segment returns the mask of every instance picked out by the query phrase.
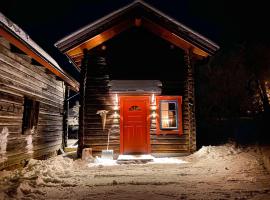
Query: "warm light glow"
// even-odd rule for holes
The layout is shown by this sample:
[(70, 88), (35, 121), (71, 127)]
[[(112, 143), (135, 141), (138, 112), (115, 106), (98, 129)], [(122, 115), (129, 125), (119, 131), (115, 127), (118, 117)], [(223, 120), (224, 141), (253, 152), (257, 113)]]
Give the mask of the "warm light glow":
[(118, 95), (119, 94), (115, 94), (115, 103), (117, 106), (119, 102)]
[(116, 111), (117, 110), (119, 110), (119, 106), (117, 105), (112, 108)]
[(113, 115), (113, 118), (119, 118), (119, 114), (115, 111)]
[(152, 93), (151, 100), (151, 104), (154, 104), (155, 106), (156, 102), (155, 99), (155, 95), (153, 94)]
[(113, 123), (118, 123), (118, 119), (113, 119)]
[(157, 106), (154, 105), (154, 106), (149, 107), (152, 109), (150, 110), (154, 110), (153, 111), (157, 109)]
[(153, 111), (152, 116), (152, 118), (156, 118), (157, 115), (155, 111)]

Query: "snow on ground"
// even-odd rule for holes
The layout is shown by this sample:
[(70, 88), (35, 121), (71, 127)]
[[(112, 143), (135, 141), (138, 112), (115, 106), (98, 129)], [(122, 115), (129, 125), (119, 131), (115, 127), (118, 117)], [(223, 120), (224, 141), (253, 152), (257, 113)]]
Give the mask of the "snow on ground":
[(26, 168), (20, 170), (0, 172), (0, 199), (110, 199), (114, 200), (129, 199), (217, 199), (270, 199), (270, 175), (263, 166), (261, 154), (257, 147), (241, 148), (236, 148), (231, 144), (220, 146), (209, 146), (201, 148), (200, 150), (189, 156), (178, 158), (157, 158), (153, 162), (145, 164), (124, 164), (120, 165), (115, 162), (105, 162), (101, 159), (96, 159), (94, 163), (85, 162), (79, 159), (74, 161), (68, 157), (59, 156), (45, 161), (31, 160)]

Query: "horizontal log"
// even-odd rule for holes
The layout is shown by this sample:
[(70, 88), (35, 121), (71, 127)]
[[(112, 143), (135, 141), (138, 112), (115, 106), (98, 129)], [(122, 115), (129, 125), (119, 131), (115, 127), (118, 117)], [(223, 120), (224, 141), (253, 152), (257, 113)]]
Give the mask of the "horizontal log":
[(151, 153), (189, 153), (189, 150), (187, 149), (157, 149), (159, 150), (155, 149), (153, 149), (152, 148)]
[[(91, 147), (102, 146), (104, 147), (107, 146), (107, 141), (96, 141), (96, 143), (91, 142), (93, 141), (89, 142), (89, 140), (85, 140), (87, 141), (84, 141), (84, 144), (91, 146)], [(111, 140), (109, 146), (119, 146), (120, 144), (119, 140)]]
[(20, 125), (12, 125), (8, 126), (4, 125), (0, 125), (0, 132), (2, 132), (3, 128), (7, 128), (8, 130), (8, 132), (11, 136), (11, 134), (14, 135), (21, 133), (20, 134), (22, 133), (22, 124), (18, 124)]
[(25, 152), (18, 152), (18, 154), (14, 154), (7, 157), (9, 158), (4, 162), (0, 163), (0, 170), (4, 169), (5, 168), (17, 165), (19, 167), (24, 167), (25, 160), (28, 160), (32, 158), (41, 158), (48, 157), (51, 155), (56, 155), (56, 152), (59, 148), (58, 144), (57, 146), (53, 146), (48, 148), (38, 150), (33, 153), (35, 154), (29, 154)]
[(50, 125), (38, 125), (37, 130), (41, 132), (45, 132), (58, 131), (56, 130), (62, 131), (63, 129), (63, 127), (58, 125), (54, 125), (48, 124)]
[(169, 150), (167, 151), (174, 150), (186, 150), (188, 149), (188, 145), (186, 144), (180, 144), (182, 145), (177, 144), (163, 145), (158, 145), (152, 144), (151, 146), (152, 150)]
[(51, 84), (51, 86), (57, 87), (61, 90), (60, 88), (62, 88), (62, 81), (60, 81), (53, 79), (54, 76), (44, 73), (46, 70), (43, 66), (39, 66), (33, 65), (27, 62), (23, 59), (19, 57), (15, 54), (10, 52), (10, 50), (5, 48), (2, 48), (4, 47), (0, 45), (0, 49), (1, 55), (7, 61), (12, 65), (10, 66), (14, 66), (22, 70), (25, 70), (26, 73), (31, 74), (35, 73), (35, 76), (39, 78), (39, 79), (43, 79), (40, 77), (44, 77), (46, 81), (47, 84)]
[[(35, 76), (38, 74), (26, 72), (25, 71), (24, 69), (17, 69), (16, 66), (18, 65), (12, 66), (4, 61), (1, 62), (1, 58), (0, 57), (0, 62), (1, 66), (0, 70), (3, 72), (1, 73), (5, 72), (6, 76), (10, 77), (12, 74), (12, 76), (14, 79), (15, 80), (19, 80), (26, 84), (30, 84), (33, 87), (39, 88), (43, 91), (46, 91), (52, 94), (53, 95), (58, 96), (58, 98), (63, 99), (63, 87), (62, 87), (59, 89), (55, 88), (55, 86), (50, 86), (51, 82), (49, 83), (45, 83), (43, 82), (45, 78), (40, 76), (40, 77)], [(0, 55), (1, 57), (1, 53)]]
[(63, 125), (63, 121), (59, 121), (47, 120), (43, 120), (39, 119), (38, 122), (38, 126), (41, 125), (55, 125), (62, 126)]
[(21, 125), (22, 123), (22, 119), (16, 118), (18, 119), (3, 118), (1, 118), (0, 123), (0, 125), (4, 126), (8, 126)]
[(24, 101), (23, 97), (20, 95), (18, 95), (6, 92), (0, 91), (0, 101), (4, 101), (17, 104), (18, 105), (23, 105)]
[(17, 93), (22, 95), (26, 95), (32, 97), (37, 99), (35, 100), (42, 102), (52, 105), (63, 105), (63, 102), (58, 100), (59, 101), (52, 101), (52, 99), (51, 97), (49, 98), (45, 96), (40, 94), (40, 93), (36, 91), (32, 91), (28, 86), (26, 88), (25, 86), (21, 87), (20, 85), (14, 84), (12, 80), (6, 80), (1, 78), (1, 75), (0, 78), (0, 91), (9, 91), (13, 93)]
[[(107, 146), (106, 145), (100, 146), (92, 146), (90, 143), (89, 145), (87, 144), (83, 145), (86, 147), (84, 148), (92, 148), (92, 151), (100, 151), (108, 149), (107, 148)], [(119, 151), (120, 147), (119, 145), (115, 146), (114, 144), (113, 146), (111, 145), (110, 144), (109, 149), (116, 151)]]
[(39, 119), (41, 120), (56, 121), (62, 121), (63, 120), (63, 116), (59, 115), (52, 115), (48, 113), (49, 114), (39, 113)]
[(177, 140), (151, 140), (150, 143), (154, 145), (167, 145), (174, 144), (172, 145), (177, 144), (181, 145), (184, 144), (188, 144), (188, 141), (184, 139), (179, 139)]
[(54, 114), (58, 113), (58, 115), (62, 115), (63, 111), (63, 105), (61, 104), (50, 104), (42, 102), (40, 104), (40, 112), (46, 113), (52, 115), (56, 115)]
[(32, 82), (26, 83), (19, 79), (14, 75), (10, 74), (6, 74), (5, 72), (0, 69), (0, 83), (6, 86), (6, 87), (10, 87), (19, 91), (23, 92), (23, 94), (31, 93), (31, 96), (35, 96), (38, 98), (42, 98), (46, 99), (55, 103), (58, 103), (63, 101), (63, 98), (52, 94), (48, 92), (44, 91), (40, 88), (33, 85), (33, 84), (30, 83)]

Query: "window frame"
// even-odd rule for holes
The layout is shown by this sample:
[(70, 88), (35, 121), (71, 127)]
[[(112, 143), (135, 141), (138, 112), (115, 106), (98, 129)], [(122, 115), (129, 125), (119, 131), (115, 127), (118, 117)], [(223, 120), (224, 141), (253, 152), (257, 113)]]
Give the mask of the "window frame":
[(32, 131), (33, 127), (35, 127), (35, 131), (37, 129), (39, 118), (39, 114), (40, 102), (28, 97), (24, 97), (24, 107), (22, 123), (22, 133), (23, 135), (28, 134), (33, 134), (37, 131), (33, 132)]
[[(160, 121), (159, 120), (160, 124), (159, 122), (160, 128), (159, 126), (160, 130), (178, 130), (178, 104), (177, 100), (160, 100), (159, 103), (159, 109), (160, 107), (159, 111)], [(175, 105), (175, 109), (174, 110), (176, 113), (175, 112), (176, 116), (176, 127), (171, 127), (163, 128), (162, 125), (161, 121), (162, 119), (162, 112), (163, 110), (161, 109), (161, 105), (163, 102), (172, 103), (176, 104)], [(169, 107), (168, 110), (169, 111), (170, 111)]]
[[(183, 134), (182, 121), (182, 96), (158, 96), (156, 97), (157, 103), (156, 101), (157, 108), (156, 127), (156, 131), (157, 135), (162, 134), (179, 134), (179, 135)], [(161, 102), (165, 102), (163, 101), (170, 102), (175, 102), (176, 104), (176, 116), (177, 120), (176, 125), (177, 128), (162, 128), (161, 125)]]

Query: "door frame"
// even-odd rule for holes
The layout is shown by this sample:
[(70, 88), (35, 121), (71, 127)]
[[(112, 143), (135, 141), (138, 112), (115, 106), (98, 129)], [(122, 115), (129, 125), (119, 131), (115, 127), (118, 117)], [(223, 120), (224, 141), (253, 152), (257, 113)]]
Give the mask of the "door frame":
[(151, 151), (150, 136), (150, 96), (136, 96), (138, 95), (130, 96), (121, 96), (123, 95), (119, 96), (120, 102), (120, 154), (124, 154), (124, 127), (123, 129), (124, 116), (123, 103), (125, 100), (133, 98), (134, 99), (146, 100), (146, 116), (147, 123), (146, 121), (147, 127), (146, 125), (147, 131), (147, 142), (147, 151), (148, 155)]

